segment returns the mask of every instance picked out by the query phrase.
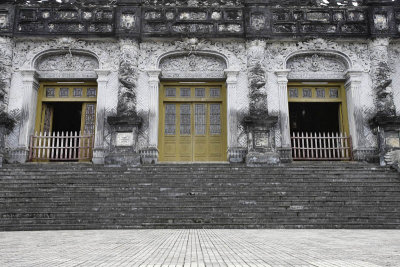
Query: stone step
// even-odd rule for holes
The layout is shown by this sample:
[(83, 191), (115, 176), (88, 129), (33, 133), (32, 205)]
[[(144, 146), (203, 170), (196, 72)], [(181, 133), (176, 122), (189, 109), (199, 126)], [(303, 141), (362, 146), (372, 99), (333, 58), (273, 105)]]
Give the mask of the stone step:
[(89, 164), (40, 164), (6, 165), (0, 172), (0, 230), (86, 229), (187, 228), (365, 228), (379, 228), (398, 229), (400, 224), (400, 185), (399, 174), (387, 168), (369, 164), (346, 162), (297, 163), (251, 168), (242, 165), (212, 164), (161, 164), (136, 168), (94, 166)]

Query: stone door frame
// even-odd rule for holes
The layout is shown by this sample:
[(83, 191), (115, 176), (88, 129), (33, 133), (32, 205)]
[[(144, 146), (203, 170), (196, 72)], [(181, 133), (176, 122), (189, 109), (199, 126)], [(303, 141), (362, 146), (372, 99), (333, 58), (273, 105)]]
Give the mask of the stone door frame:
[[(51, 73), (44, 74), (36, 69), (37, 61), (49, 54), (61, 53), (65, 53), (72, 50), (58, 49), (60, 50), (47, 50), (36, 55), (31, 64), (30, 68), (19, 69), (21, 75), (23, 95), (22, 106), (21, 124), (19, 133), (18, 146), (16, 150), (12, 152), (10, 161), (22, 163), (26, 162), (28, 159), (30, 137), (34, 132), (35, 127), (39, 85), (42, 80), (58, 80), (63, 82), (86, 81), (97, 81), (97, 102), (96, 115), (95, 138), (92, 163), (99, 164), (104, 164), (104, 138), (105, 102), (107, 98), (106, 91), (111, 70), (107, 69), (102, 69), (99, 61), (100, 69), (94, 69), (84, 75), (79, 71)], [(93, 55), (98, 61), (98, 57), (92, 53), (87, 51), (79, 50), (78, 54)]]
[[(236, 102), (239, 70), (235, 68), (231, 68), (228, 59), (224, 56), (216, 52), (206, 51), (198, 51), (196, 52), (202, 55), (214, 56), (225, 59), (226, 63), (227, 69), (223, 70), (224, 74), (224, 80), (226, 84), (227, 96), (227, 148), (228, 146), (227, 156), (228, 158), (228, 151), (238, 147), (238, 132), (237, 128), (238, 122), (238, 112)], [(177, 51), (177, 52), (163, 54), (157, 61), (157, 68), (146, 70), (148, 76), (149, 100), (149, 145), (147, 150), (158, 151), (159, 117), (160, 112), (159, 109), (159, 96), (160, 82), (162, 78), (162, 71), (159, 64), (162, 59), (168, 56), (175, 55), (181, 55), (188, 54), (188, 52)], [(205, 78), (200, 78), (195, 76), (191, 77), (185, 77), (185, 81), (200, 81)], [(158, 153), (153, 157), (158, 158)], [(180, 80), (178, 78), (174, 80)]]
[[(279, 148), (281, 157), (291, 159), (291, 141), (290, 130), (289, 111), (288, 92), (289, 74), (293, 70), (286, 68), (287, 61), (294, 56), (303, 55), (310, 55), (314, 54), (331, 55), (339, 56), (348, 64), (348, 68), (341, 79), (335, 78), (330, 78), (329, 73), (321, 80), (338, 81), (344, 83), (346, 95), (348, 119), (350, 135), (352, 138), (353, 151), (355, 159), (362, 159), (364, 151), (358, 147), (359, 137), (357, 133), (357, 121), (355, 115), (355, 110), (362, 105), (360, 96), (361, 92), (361, 84), (363, 71), (355, 68), (351, 65), (351, 60), (342, 54), (335, 51), (307, 51), (296, 52), (286, 57), (285, 67), (274, 71), (277, 78), (279, 105), (281, 140), (281, 147)], [(304, 79), (304, 81), (312, 81), (316, 82), (318, 80), (312, 79)]]

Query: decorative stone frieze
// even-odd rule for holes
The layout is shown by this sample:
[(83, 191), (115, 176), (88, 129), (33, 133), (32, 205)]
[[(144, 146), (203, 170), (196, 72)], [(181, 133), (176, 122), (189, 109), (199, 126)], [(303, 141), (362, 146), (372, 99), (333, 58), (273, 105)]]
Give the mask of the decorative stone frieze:
[(250, 116), (259, 116), (260, 118), (268, 114), (267, 99), (267, 91), (266, 86), (267, 80), (265, 67), (263, 64), (265, 49), (265, 41), (260, 40), (256, 40), (248, 43), (247, 55), (249, 87), (250, 91), (249, 95), (250, 101)]
[(393, 94), (391, 74), (391, 70), (389, 64), (389, 53), (388, 49), (389, 45), (389, 39), (377, 39), (370, 43), (371, 70), (371, 76), (376, 96), (377, 116), (395, 116), (396, 112), (393, 100)]
[(43, 40), (23, 39), (17, 42), (14, 50), (13, 65), (13, 69), (17, 70), (21, 68), (31, 68), (35, 66), (37, 58), (47, 53), (53, 54), (55, 50), (58, 51), (65, 56), (71, 50), (74, 56), (74, 50), (79, 54), (83, 52), (94, 54), (98, 58), (99, 68), (114, 70), (118, 70), (119, 62), (119, 46), (117, 42), (103, 41), (91, 41), (81, 40), (69, 37), (61, 37), (53, 39)]
[(321, 79), (321, 77), (326, 77), (325, 74), (329, 72), (329, 78), (341, 79), (344, 77), (345, 73), (348, 68), (342, 58), (334, 55), (326, 55), (315, 53), (313, 54), (297, 55), (289, 59), (287, 63), (287, 68), (291, 70), (289, 75), (289, 79)]
[(5, 37), (0, 37), (0, 111), (4, 111), (8, 105), (8, 101), (10, 85), (12, 73), (12, 67), (11, 69), (12, 64), (13, 50), (13, 42), (11, 38)]
[(360, 69), (366, 72), (368, 72), (370, 68), (370, 59), (368, 53), (368, 44), (365, 42), (342, 42), (336, 41), (336, 42), (320, 38), (316, 38), (308, 41), (300, 42), (276, 42), (267, 44), (266, 49), (265, 65), (269, 71), (274, 71), (274, 69), (279, 69), (286, 68), (287, 61), (292, 55), (304, 53), (323, 55), (323, 58), (329, 57), (331, 61), (335, 58), (341, 57), (344, 64), (349, 68)]
[(117, 114), (123, 116), (136, 116), (136, 93), (137, 81), (138, 63), (139, 47), (136, 41), (126, 39), (120, 40), (120, 46), (121, 52), (120, 56), (119, 73), (119, 79), (120, 85), (118, 97), (118, 105)]
[[(174, 42), (160, 41), (145, 41), (140, 44), (139, 68), (140, 72), (139, 78), (138, 109), (138, 113), (143, 114), (144, 118), (143, 125), (148, 125), (147, 130), (142, 130), (139, 136), (139, 146), (142, 151), (151, 151), (147, 149), (156, 149), (158, 140), (158, 94), (160, 78), (183, 78), (187, 80), (222, 79), (227, 79), (228, 108), (228, 127), (229, 142), (228, 147), (239, 147), (238, 138), (242, 135), (242, 131), (237, 122), (237, 115), (241, 109), (247, 108), (248, 104), (247, 92), (246, 88), (247, 80), (245, 72), (247, 63), (245, 46), (244, 42), (231, 40), (222, 42), (219, 41), (201, 40), (194, 38), (188, 39), (178, 40)], [(156, 153), (148, 153), (147, 158)], [(205, 70), (209, 75), (201, 74)], [(178, 76), (169, 74), (176, 72)], [(149, 162), (153, 162), (153, 159), (148, 159)], [(184, 67), (179, 65), (184, 63)]]
[(99, 68), (99, 64), (96, 58), (92, 56), (88, 55), (81, 55), (69, 52), (63, 54), (51, 55), (43, 57), (40, 61), (36, 63), (36, 69), (39, 71), (92, 71)]
[(190, 54), (178, 55), (164, 58), (160, 63), (160, 68), (162, 71), (162, 78), (184, 79), (191, 78), (216, 79), (224, 78), (224, 71), (227, 67), (225, 61), (221, 58), (213, 56), (197, 54), (194, 52)]

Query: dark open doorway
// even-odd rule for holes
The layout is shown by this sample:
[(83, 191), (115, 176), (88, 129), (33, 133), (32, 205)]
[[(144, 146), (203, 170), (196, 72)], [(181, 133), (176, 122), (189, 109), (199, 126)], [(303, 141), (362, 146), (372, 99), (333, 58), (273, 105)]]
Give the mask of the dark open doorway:
[(334, 132), (335, 133), (340, 132), (339, 114), (340, 103), (315, 103), (311, 102), (303, 103), (298, 103), (290, 102), (289, 105), (290, 121), (291, 133), (295, 132), (322, 133)]
[(63, 102), (59, 103), (53, 103), (54, 110), (53, 123), (53, 132), (79, 132), (81, 128), (82, 103), (78, 102), (77, 103), (73, 102)]

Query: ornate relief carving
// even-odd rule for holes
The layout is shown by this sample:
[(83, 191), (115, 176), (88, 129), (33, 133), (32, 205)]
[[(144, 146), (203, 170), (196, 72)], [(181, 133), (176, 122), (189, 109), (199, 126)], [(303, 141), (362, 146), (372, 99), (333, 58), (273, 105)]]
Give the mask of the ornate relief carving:
[(300, 55), (290, 58), (287, 63), (287, 68), (291, 70), (289, 75), (289, 79), (311, 79), (309, 78), (319, 79), (324, 76), (329, 75), (330, 79), (331, 78), (343, 79), (346, 71), (347, 67), (345, 63), (342, 59), (334, 56), (328, 55), (321, 55), (316, 53), (311, 55)]
[(182, 41), (170, 42), (157, 42), (153, 41), (141, 43), (140, 46), (141, 54), (139, 59), (139, 63), (140, 69), (154, 69), (158, 68), (157, 63), (157, 59), (162, 55), (169, 52), (176, 51), (210, 51), (217, 52), (224, 55), (228, 58), (228, 68), (232, 68), (240, 70), (246, 70), (246, 56), (245, 47), (244, 43), (236, 42), (214, 42), (210, 41), (200, 40), (197, 45), (195, 49), (191, 50), (187, 46), (182, 44)]
[(392, 71), (389, 65), (389, 53), (388, 49), (389, 45), (389, 38), (381, 38), (373, 41), (370, 46), (371, 68), (371, 76), (373, 83), (373, 87), (375, 91), (376, 104), (377, 110), (377, 115), (382, 116), (395, 116), (396, 112), (393, 98), (392, 79)]
[(127, 40), (121, 40), (121, 53), (120, 57), (119, 78), (120, 88), (119, 86), (118, 103), (118, 115), (124, 115), (129, 116), (136, 115), (136, 97), (137, 77), (138, 51), (139, 47), (136, 41), (125, 39)]
[[(244, 74), (247, 68), (246, 50), (244, 42), (230, 41), (218, 42), (220, 41), (199, 40), (198, 43), (194, 43), (196, 49), (192, 49), (189, 42), (189, 46), (181, 41), (172, 42), (164, 41), (148, 41), (140, 43), (139, 67), (139, 71), (159, 69), (157, 62), (158, 60), (164, 54), (172, 52), (182, 52), (182, 54), (199, 56), (204, 55), (210, 52), (224, 55), (227, 59), (227, 68), (242, 71), (239, 75), (239, 83), (241, 86), (237, 88), (238, 92), (237, 94), (243, 96), (247, 95), (246, 85), (247, 81)], [(147, 98), (148, 96), (146, 92), (141, 91), (140, 97), (141, 101), (138, 101), (138, 111), (142, 112), (145, 119), (143, 124), (148, 126), (150, 114), (148, 112), (149, 108)], [(184, 70), (177, 78), (210, 78), (206, 72), (192, 72)], [(148, 130), (143, 130), (139, 136), (139, 143), (141, 148), (148, 146), (148, 137), (149, 131)], [(149, 88), (148, 77), (145, 73), (141, 74), (138, 82), (140, 88)], [(248, 97), (241, 97), (237, 99), (236, 106), (240, 109), (248, 106)], [(237, 135), (242, 136), (240, 131)], [(221, 78), (223, 77), (221, 73)]]
[(341, 60), (334, 57), (327, 56), (315, 54), (311, 56), (299, 56), (295, 57), (288, 61), (287, 67), (293, 71), (297, 72), (306, 71), (318, 72), (325, 71), (339, 72), (343, 72), (347, 69), (345, 65)]
[(65, 54), (72, 50), (91, 51), (98, 57), (100, 65), (98, 68), (114, 70), (114, 71), (118, 70), (119, 62), (119, 47), (116, 42), (106, 41), (87, 41), (66, 37), (63, 37), (51, 40), (24, 40), (17, 42), (14, 51), (13, 68), (17, 70), (21, 68), (25, 68), (29, 69), (32, 68), (33, 59), (39, 54), (49, 50), (57, 50), (64, 51)]
[(149, 6), (179, 6), (200, 7), (207, 7), (211, 6), (215, 7), (224, 6), (229, 6), (233, 7), (242, 6), (243, 4), (243, 0), (190, 0), (144, 0), (142, 5)]
[[(393, 43), (395, 44), (391, 44), (389, 52), (389, 63), (392, 73), (392, 87), (395, 88), (400, 88), (400, 44), (398, 43)], [(400, 115), (400, 90), (393, 90), (393, 94), (394, 102), (396, 107), (396, 111), (397, 115)]]
[(319, 38), (308, 41), (295, 43), (293, 42), (279, 42), (268, 44), (266, 48), (265, 65), (269, 71), (273, 71), (277, 69), (286, 69), (286, 60), (289, 55), (299, 51), (307, 51), (325, 54), (330, 51), (335, 52), (340, 52), (346, 56), (350, 60), (348, 68), (352, 67), (354, 69), (360, 69), (366, 72), (370, 71), (370, 59), (368, 53), (368, 45), (365, 43), (343, 42), (335, 42)]
[(183, 55), (168, 57), (160, 62), (160, 68), (162, 71), (162, 76), (165, 78), (188, 78), (193, 77), (214, 78), (224, 78), (224, 71), (227, 67), (226, 64), (222, 58), (205, 55), (190, 54), (192, 55)]
[(265, 86), (267, 82), (266, 71), (264, 66), (262, 62), (264, 58), (265, 42), (260, 40), (256, 40), (248, 43), (248, 51), (247, 55), (248, 67), (249, 92), (250, 104), (250, 116), (266, 116), (268, 113), (267, 103), (268, 98), (267, 93)]
[(13, 44), (11, 39), (6, 37), (0, 37), (0, 110), (5, 110), (8, 104), (8, 95), (10, 87), (10, 82), (12, 73), (11, 70), (12, 60)]
[(81, 55), (73, 53), (65, 53), (67, 54), (45, 56), (39, 60), (37, 64), (36, 69), (40, 71), (92, 71), (99, 68), (99, 63), (98, 65), (97, 59), (92, 56), (86, 55)]

